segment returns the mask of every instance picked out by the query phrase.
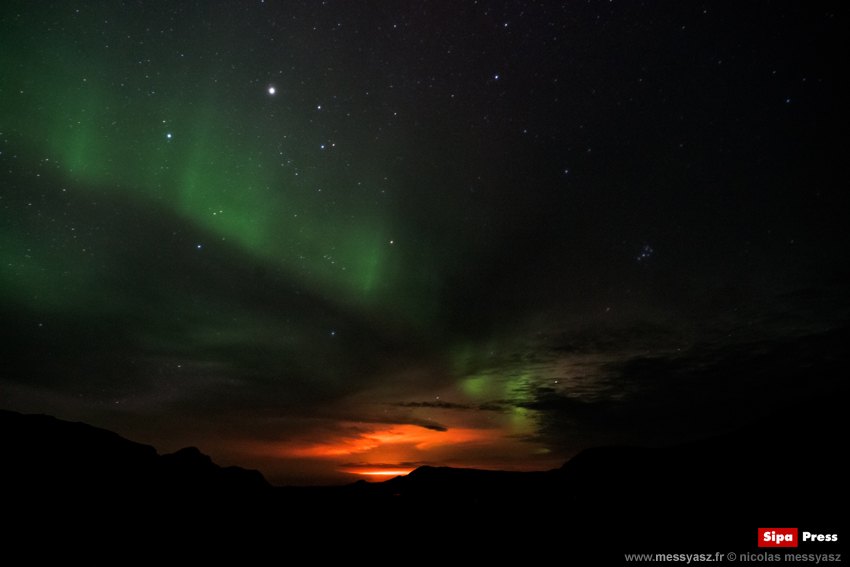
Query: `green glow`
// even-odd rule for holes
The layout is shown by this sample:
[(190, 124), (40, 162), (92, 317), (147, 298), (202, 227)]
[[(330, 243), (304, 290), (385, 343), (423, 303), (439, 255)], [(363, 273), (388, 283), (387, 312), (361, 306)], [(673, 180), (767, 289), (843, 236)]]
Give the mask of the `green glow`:
[[(304, 132), (312, 126), (307, 118), (289, 114), (273, 127), (245, 128), (244, 114), (237, 117), (229, 111), (228, 95), (210, 82), (201, 90), (184, 68), (175, 67), (169, 76), (150, 78), (142, 65), (121, 83), (104, 81), (103, 66), (122, 69), (141, 63), (120, 53), (108, 61), (90, 59), (82, 47), (55, 38), (9, 38), (0, 44), (2, 70), (8, 83), (24, 87), (0, 97), (0, 112), (10, 120), (4, 127), (24, 135), (26, 147), (18, 149), (30, 162), (48, 157), (68, 183), (95, 196), (109, 191), (133, 201), (145, 201), (165, 208), (217, 240), (239, 248), (255, 262), (281, 267), (311, 289), (351, 307), (379, 308), (423, 329), (437, 320), (435, 294), (422, 283), (434, 275), (437, 268), (423, 264), (421, 251), (428, 245), (392, 244), (392, 215), (382, 204), (349, 195), (357, 186), (346, 171), (312, 149), (303, 148)], [(54, 305), (63, 301), (61, 289), (50, 290), (52, 278), (46, 276), (38, 286)], [(193, 91), (199, 96), (187, 97), (171, 93)]]
[(29, 242), (20, 235), (6, 230), (0, 237), (0, 261), (2, 265), (0, 272), (0, 296), (11, 298), (37, 311), (74, 311), (94, 313), (108, 311), (113, 307), (116, 299), (97, 277), (96, 266), (80, 249), (58, 249)]
[(511, 429), (514, 434), (527, 434), (533, 432), (536, 428), (537, 424), (533, 412), (521, 407), (514, 407), (510, 414), (510, 425)]
[(269, 235), (269, 220), (282, 206), (279, 196), (269, 207), (270, 198), (268, 189), (270, 182), (258, 167), (239, 168), (243, 160), (230, 154), (218, 155), (213, 143), (208, 140), (216, 135), (208, 128), (199, 128), (198, 134), (193, 137), (194, 143), (180, 166), (175, 207), (181, 214), (203, 228), (219, 236), (238, 243), (247, 250), (257, 253), (267, 247)]
[(493, 382), (485, 375), (465, 379), (459, 383), (462, 391), (474, 399), (479, 400), (484, 400), (491, 394), (491, 390), (493, 390)]
[(533, 401), (534, 397), (530, 392), (533, 382), (533, 377), (531, 372), (526, 371), (514, 376), (513, 375), (508, 383), (507, 392), (511, 399), (524, 403)]

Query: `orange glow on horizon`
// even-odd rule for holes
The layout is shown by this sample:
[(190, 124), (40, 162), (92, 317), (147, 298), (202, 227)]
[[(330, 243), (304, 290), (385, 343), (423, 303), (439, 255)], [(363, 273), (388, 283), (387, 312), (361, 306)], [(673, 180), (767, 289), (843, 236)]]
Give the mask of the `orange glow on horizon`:
[(381, 482), (396, 476), (405, 476), (422, 464), (491, 470), (550, 470), (564, 464), (558, 459), (543, 453), (528, 440), (509, 435), (510, 429), (492, 428), (457, 427), (439, 431), (416, 425), (367, 422), (337, 422), (327, 420), (316, 423), (300, 436), (286, 440), (273, 441), (269, 440), (243, 439), (229, 444), (231, 450), (235, 449), (243, 461), (247, 457), (257, 459), (255, 467), (263, 471), (319, 471), (323, 475), (336, 478), (333, 482), (352, 482), (352, 477)]
[(498, 432), (491, 430), (465, 429), (452, 429), (448, 431), (436, 431), (413, 425), (365, 424), (344, 424), (352, 434), (348, 435), (339, 435), (322, 443), (313, 444), (309, 446), (288, 446), (284, 448), (284, 457), (330, 457), (364, 453), (387, 445), (394, 446), (405, 444), (414, 446), (417, 450), (426, 450), (438, 446), (490, 441)]
[[(412, 451), (419, 452), (437, 448), (467, 445), (484, 445), (493, 443), (503, 436), (503, 431), (492, 429), (476, 429), (458, 428), (445, 431), (437, 431), (410, 424), (342, 423), (341, 428), (328, 433), (326, 437), (308, 441), (293, 441), (281, 443), (270, 443), (254, 444), (249, 451), (256, 455), (264, 455), (282, 458), (329, 458), (368, 453), (375, 455), (379, 452), (385, 457), (398, 457), (399, 461), (421, 459), (402, 458), (402, 454), (408, 454)], [(371, 469), (372, 473), (386, 469)], [(356, 469), (347, 471), (360, 474)], [(383, 463), (390, 462), (382, 459)]]
[(354, 470), (348, 469), (341, 472), (370, 476), (405, 476), (412, 472), (412, 469), (406, 470), (376, 470), (372, 471), (358, 470)]

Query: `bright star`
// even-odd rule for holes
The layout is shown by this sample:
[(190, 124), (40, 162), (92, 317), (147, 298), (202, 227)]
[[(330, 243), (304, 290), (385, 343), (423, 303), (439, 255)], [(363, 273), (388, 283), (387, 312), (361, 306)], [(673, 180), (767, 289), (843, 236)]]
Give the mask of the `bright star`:
[(274, 94), (275, 92), (275, 88), (270, 86), (268, 90), (269, 94)]

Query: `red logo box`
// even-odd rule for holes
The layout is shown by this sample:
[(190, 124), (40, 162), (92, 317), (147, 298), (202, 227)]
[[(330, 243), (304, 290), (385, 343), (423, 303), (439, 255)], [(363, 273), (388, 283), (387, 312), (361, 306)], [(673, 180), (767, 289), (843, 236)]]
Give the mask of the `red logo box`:
[(758, 547), (798, 547), (798, 528), (758, 528)]

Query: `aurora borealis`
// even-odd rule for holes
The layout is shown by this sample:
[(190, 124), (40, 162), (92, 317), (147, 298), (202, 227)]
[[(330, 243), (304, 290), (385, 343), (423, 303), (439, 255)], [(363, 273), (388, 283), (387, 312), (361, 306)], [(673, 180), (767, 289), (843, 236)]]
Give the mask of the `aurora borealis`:
[(0, 408), (88, 422), (167, 452), (194, 444), (219, 463), (258, 468), (273, 485), (351, 483), (359, 472), (406, 471), (422, 464), (525, 470), (553, 469), (586, 446), (615, 443), (662, 445), (725, 431), (788, 401), (836, 388), (847, 321), (848, 239), (838, 91), (844, 12), (837, 3), (644, 6), (623, 2), (441, 3), (255, 2), (3, 2), (0, 14)]

